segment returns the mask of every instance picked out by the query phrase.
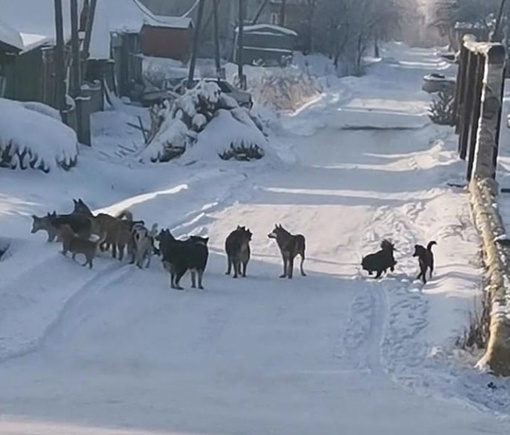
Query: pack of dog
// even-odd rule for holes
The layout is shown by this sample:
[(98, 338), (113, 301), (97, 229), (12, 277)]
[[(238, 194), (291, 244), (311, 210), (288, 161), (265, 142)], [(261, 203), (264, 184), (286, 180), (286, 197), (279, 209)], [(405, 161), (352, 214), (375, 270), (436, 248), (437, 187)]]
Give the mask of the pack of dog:
[(379, 278), (390, 269), (393, 273), (394, 267), (397, 263), (394, 258), (394, 254), (395, 248), (393, 243), (386, 239), (384, 239), (380, 245), (380, 250), (374, 253), (364, 256), (361, 263), (363, 270), (366, 270), (370, 276), (375, 272), (376, 272), (375, 280)]
[(272, 232), (268, 234), (268, 238), (275, 239), (279, 248), (283, 261), (283, 274), (279, 277), (292, 279), (293, 275), (294, 260), (297, 255), (300, 255), (301, 259), (300, 268), (300, 272), (302, 276), (306, 276), (303, 267), (305, 259), (305, 237), (301, 234), (294, 235), (289, 232), (280, 225), (275, 225), (275, 226)]
[(198, 288), (203, 290), (203, 277), (207, 264), (209, 252), (208, 251), (208, 238), (196, 236), (191, 236), (185, 240), (179, 240), (174, 237), (168, 229), (162, 229), (156, 238), (159, 243), (159, 249), (164, 268), (170, 275), (170, 287), (174, 289), (182, 290), (180, 283), (181, 279), (188, 270), (191, 272), (191, 284), (192, 288), (196, 288), (198, 276)]
[[(83, 265), (91, 268), (99, 247), (103, 251), (111, 249), (113, 258), (123, 259), (125, 248), (131, 257), (130, 264), (136, 264), (139, 268), (150, 267), (152, 255), (157, 254), (161, 256), (164, 268), (170, 275), (170, 288), (182, 290), (180, 281), (186, 272), (190, 271), (192, 288), (203, 288), (203, 276), (208, 262), (208, 238), (192, 236), (184, 240), (176, 239), (168, 229), (164, 229), (159, 232), (157, 223), (148, 229), (142, 220), (135, 221), (130, 210), (124, 210), (114, 216), (104, 213), (94, 214), (86, 203), (81, 198), (73, 200), (74, 208), (71, 214), (58, 214), (54, 211), (44, 216), (31, 215), (33, 219), (31, 233), (46, 231), (50, 243), (56, 239), (63, 244), (63, 255), (71, 251), (73, 260), (77, 254), (84, 254), (87, 260)], [(247, 267), (251, 255), (250, 244), (253, 234), (247, 227), (238, 225), (225, 239), (225, 250), (227, 257), (227, 270), (225, 274), (235, 278), (239, 276), (246, 277)], [(275, 224), (274, 229), (266, 237), (276, 240), (283, 262), (283, 272), (281, 278), (292, 278), (295, 256), (301, 256), (300, 271), (302, 276), (306, 276), (304, 269), (306, 242), (303, 234), (292, 234), (280, 224)], [(370, 275), (375, 274), (375, 279), (379, 279), (389, 271), (394, 272), (397, 262), (394, 257), (395, 245), (385, 238), (380, 245), (380, 250), (362, 257), (361, 266)], [(425, 247), (416, 243), (413, 256), (418, 258), (419, 272), (417, 278), (427, 283), (427, 272), (431, 278), (434, 268), (434, 257), (431, 246), (437, 245), (436, 241), (430, 241)], [(90, 240), (94, 235), (97, 240)], [(159, 241), (159, 248), (154, 244)]]
[(225, 244), (225, 249), (227, 256), (227, 270), (226, 275), (230, 275), (232, 268), (234, 269), (233, 278), (236, 278), (240, 275), (246, 278), (246, 272), (251, 253), (250, 248), (250, 243), (252, 236), (251, 231), (244, 226), (238, 226), (235, 230), (230, 233), (226, 239)]

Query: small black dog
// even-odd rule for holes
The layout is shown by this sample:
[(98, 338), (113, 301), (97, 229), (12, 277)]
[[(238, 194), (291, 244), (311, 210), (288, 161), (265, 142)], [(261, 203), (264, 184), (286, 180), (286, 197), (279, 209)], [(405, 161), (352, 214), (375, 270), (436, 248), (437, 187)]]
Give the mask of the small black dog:
[(207, 246), (208, 238), (193, 236), (186, 240), (176, 240), (168, 229), (162, 230), (156, 238), (159, 242), (159, 250), (161, 254), (164, 267), (170, 274), (171, 280), (171, 288), (183, 290), (179, 283), (186, 271), (190, 270), (191, 274), (192, 288), (196, 288), (196, 275), (198, 275), (198, 288), (203, 289), (202, 280), (207, 263), (208, 257), (208, 248)]
[(434, 268), (434, 257), (432, 251), (432, 246), (437, 245), (436, 241), (430, 241), (426, 248), (421, 245), (415, 245), (415, 251), (412, 257), (418, 257), (419, 263), (420, 272), (416, 279), (422, 278), (423, 283), (427, 283), (426, 276), (427, 269), (430, 269), (429, 277), (432, 277), (432, 273)]
[(387, 269), (390, 269), (393, 273), (394, 267), (397, 263), (394, 258), (393, 254), (395, 250), (394, 244), (389, 241), (385, 239), (380, 243), (381, 250), (375, 253), (363, 257), (361, 262), (362, 268), (372, 275), (375, 270), (376, 273), (375, 279), (380, 278), (383, 273), (386, 273)]

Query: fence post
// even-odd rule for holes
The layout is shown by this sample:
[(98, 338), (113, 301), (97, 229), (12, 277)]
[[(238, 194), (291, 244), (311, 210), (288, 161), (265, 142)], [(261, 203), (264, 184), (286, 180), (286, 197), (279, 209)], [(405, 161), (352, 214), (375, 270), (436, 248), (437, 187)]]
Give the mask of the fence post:
[(468, 51), (464, 45), (462, 44), (459, 59), (459, 64), (457, 74), (455, 93), (454, 106), (455, 129), (455, 133), (459, 135), (460, 128), (461, 116), (461, 109), (463, 102), (463, 93), (465, 86), (465, 77)]
[(474, 107), (471, 113), (468, 154), (467, 169), (466, 177), (469, 182), (472, 177), (473, 166), (476, 147), (476, 140), (481, 107), (482, 84), (484, 75), (485, 62), (482, 55), (476, 55), (475, 79), (474, 83), (473, 98)]
[(461, 106), (461, 116), (459, 140), (458, 147), (461, 160), (466, 160), (468, 136), (470, 129), (470, 123), (471, 119), (470, 115), (472, 110), (474, 101), (473, 97), (474, 91), (473, 86), (469, 85), (474, 82), (476, 69), (476, 55), (470, 51), (468, 52), (465, 77), (465, 84), (468, 86), (464, 86), (465, 90), (464, 92), (463, 103)]
[(482, 88), (481, 109), (479, 120), (477, 135), (477, 147), (475, 152), (474, 165), (474, 175), (479, 178), (495, 178), (498, 140), (497, 135), (499, 131), (498, 125), (500, 121), (502, 102), (502, 94), (501, 90), (504, 82), (503, 78), (505, 58), (505, 49), (503, 44), (483, 44), (480, 49), (484, 51), (485, 59), (485, 68)]

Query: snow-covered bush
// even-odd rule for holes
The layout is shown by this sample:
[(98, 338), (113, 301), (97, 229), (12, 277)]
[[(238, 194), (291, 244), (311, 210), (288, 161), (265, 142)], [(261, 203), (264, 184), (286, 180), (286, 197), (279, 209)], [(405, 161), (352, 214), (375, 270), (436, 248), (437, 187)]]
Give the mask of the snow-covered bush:
[(31, 104), (30, 109), (25, 108), (21, 103), (0, 98), (0, 111), (2, 115), (0, 119), (0, 167), (12, 169), (23, 169), (32, 168), (48, 172), (56, 167), (60, 167), (66, 170), (76, 165), (78, 156), (78, 143), (76, 135), (73, 130), (56, 119), (55, 112), (40, 104)]
[(268, 70), (263, 74), (250, 82), (249, 87), (255, 101), (262, 105), (278, 110), (295, 110), (307, 102), (321, 94), (322, 88), (316, 79), (309, 74), (295, 67), (280, 68)]
[(234, 99), (221, 93), (220, 89), (216, 83), (201, 81), (196, 87), (188, 91), (182, 96), (171, 102), (166, 102), (157, 113), (152, 113), (151, 117), (152, 123), (157, 126), (151, 129), (154, 133), (147, 147), (140, 155), (140, 161), (165, 162), (184, 153), (191, 158), (195, 159), (216, 158), (244, 160), (258, 159), (265, 155), (265, 149), (268, 144), (262, 125), (258, 119), (251, 116), (248, 110), (240, 107)]

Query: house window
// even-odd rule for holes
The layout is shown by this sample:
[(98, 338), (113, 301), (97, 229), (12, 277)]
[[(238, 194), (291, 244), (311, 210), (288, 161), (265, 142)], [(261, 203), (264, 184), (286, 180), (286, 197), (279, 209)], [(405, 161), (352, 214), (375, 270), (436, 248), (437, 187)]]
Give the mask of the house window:
[(280, 14), (275, 12), (272, 12), (270, 16), (270, 21), (272, 25), (279, 25), (280, 21)]

